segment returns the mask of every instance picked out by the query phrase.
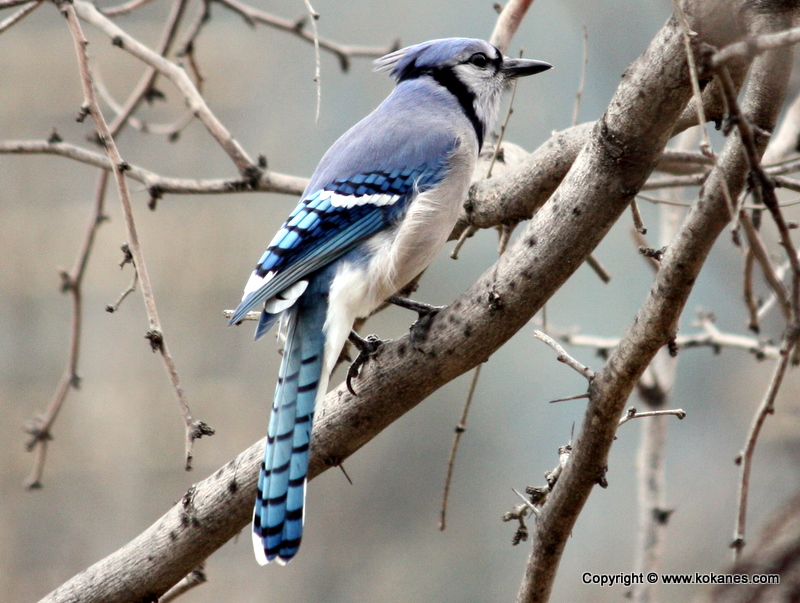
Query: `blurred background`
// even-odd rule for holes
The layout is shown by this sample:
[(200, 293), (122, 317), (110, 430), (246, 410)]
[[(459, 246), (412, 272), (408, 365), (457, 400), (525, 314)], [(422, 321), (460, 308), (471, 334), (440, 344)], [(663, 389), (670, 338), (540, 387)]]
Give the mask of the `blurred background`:
[[(113, 186), (84, 283), (85, 305), (79, 391), (72, 391), (54, 429), (41, 490), (26, 491), (23, 485), (33, 463), (21, 425), (48, 405), (66, 363), (72, 301), (60, 292), (59, 268), (72, 268), (91, 215), (96, 169), (59, 157), (0, 155), (0, 571), (0, 600), (33, 601), (135, 537), (162, 515), (193, 482), (203, 479), (265, 434), (279, 359), (273, 337), (253, 343), (251, 326), (227, 328), (221, 310), (234, 307), (253, 265), (297, 199), (282, 195), (166, 196), (151, 213), (146, 192), (132, 180), (137, 224), (165, 333), (195, 416), (215, 427), (217, 435), (196, 442), (193, 473), (183, 471), (183, 425), (161, 360), (143, 338), (148, 323), (138, 290), (113, 315), (104, 311), (130, 283), (131, 268), (119, 269), (126, 230)], [(514, 528), (499, 518), (519, 501), (510, 489), (540, 484), (583, 415), (583, 400), (548, 405), (551, 400), (585, 392), (585, 382), (533, 336), (531, 323), (485, 364), (456, 464), (446, 532), (437, 528), (448, 455), (471, 375), (452, 381), (347, 461), (352, 486), (339, 471), (329, 471), (310, 484), (303, 551), (289, 567), (257, 567), (246, 532), (207, 559), (208, 582), (183, 597), (184, 601), (507, 601), (516, 597), (530, 545), (510, 546)], [(315, 123), (314, 46), (285, 33), (246, 23), (214, 3), (211, 18), (196, 46), (208, 104), (253, 158), (263, 153), (275, 171), (308, 177), (329, 144), (388, 95), (393, 83), (360, 58), (343, 74), (335, 57), (322, 53), (320, 116)], [(773, 367), (742, 352), (681, 351), (673, 402), (689, 416), (669, 423), (667, 507), (674, 509), (665, 546), (664, 572), (714, 572), (729, 563), (739, 469), (733, 465)], [(542, 0), (534, 4), (508, 52), (552, 62), (556, 69), (520, 83), (507, 138), (533, 151), (553, 131), (569, 127), (582, 64), (582, 27), (588, 30), (588, 70), (579, 121), (596, 120), (604, 110), (625, 68), (638, 56), (672, 11), (670, 1)], [(92, 123), (74, 121), (82, 99), (71, 36), (56, 8), (47, 3), (0, 37), (0, 139), (43, 139), (55, 128), (65, 141), (85, 146)], [(621, 428), (610, 458), (609, 489), (595, 488), (566, 548), (552, 600), (620, 601), (626, 589), (583, 585), (582, 572), (632, 572), (637, 518), (634, 462), (641, 424), (635, 420)], [(497, 16), (490, 1), (391, 2), (315, 0), (320, 35), (344, 43), (387, 46), (397, 39), (404, 45), (446, 36), (489, 37)], [(627, 214), (595, 252), (613, 276), (606, 286), (584, 265), (547, 305), (548, 322), (556, 329), (614, 337), (622, 335), (650, 287), (653, 274), (635, 250)], [(749, 509), (749, 537), (798, 486), (798, 379), (795, 371), (787, 379), (757, 449)], [(164, 175), (191, 178), (235, 177), (235, 168), (199, 123), (193, 123), (175, 143), (127, 129), (117, 142), (124, 159)], [(741, 300), (741, 256), (726, 234), (720, 239), (687, 306), (681, 333), (690, 333), (697, 308), (715, 312), (721, 330), (745, 333), (747, 315)], [(470, 238), (456, 262), (443, 252), (426, 274), (415, 298), (445, 305), (467, 288), (497, 257), (494, 231)], [(84, 23), (95, 67), (118, 102), (126, 98), (143, 67)], [(151, 47), (156, 46), (169, 4), (157, 0), (116, 23)], [(158, 80), (169, 101), (143, 108), (142, 117), (152, 123), (173, 121), (184, 109), (175, 88)], [(390, 308), (365, 328), (386, 338), (403, 334), (414, 316)], [(303, 1), (253, 0), (253, 6), (289, 19), (305, 16)], [(701, 587), (660, 587), (662, 601), (685, 601)], [(658, 209), (641, 203), (653, 245), (657, 242)], [(590, 350), (571, 350), (578, 359), (598, 370), (604, 362)], [(779, 339), (780, 324), (766, 321), (763, 334)]]

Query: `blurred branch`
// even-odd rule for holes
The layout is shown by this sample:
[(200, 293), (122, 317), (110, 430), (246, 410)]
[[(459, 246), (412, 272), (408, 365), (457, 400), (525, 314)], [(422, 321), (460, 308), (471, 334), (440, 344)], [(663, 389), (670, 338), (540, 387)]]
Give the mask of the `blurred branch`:
[(153, 1), (154, 0), (130, 0), (117, 6), (99, 9), (104, 15), (110, 18), (127, 14)]
[(23, 6), (21, 9), (11, 16), (0, 22), (0, 34), (1, 34), (20, 21), (37, 8), (45, 1), (43, 0), (33, 0)]
[(497, 20), (493, 31), (488, 41), (495, 46), (504, 54), (508, 53), (510, 43), (533, 0), (509, 0), (501, 11)]
[(737, 59), (752, 58), (768, 51), (795, 45), (800, 41), (800, 27), (774, 33), (751, 36), (744, 40), (729, 45), (715, 53), (710, 62), (711, 68), (716, 70)]
[(789, 320), (791, 316), (791, 303), (788, 292), (771, 261), (767, 249), (753, 223), (749, 215), (748, 216), (743, 210), (740, 214), (740, 223), (742, 226), (749, 245), (749, 249), (753, 256), (760, 266), (765, 279), (776, 298), (785, 318)]
[(731, 575), (766, 575), (778, 576), (779, 580), (761, 584), (724, 584), (705, 589), (694, 599), (695, 603), (764, 603), (790, 601), (796, 597), (797, 581), (792, 578), (800, 573), (800, 494), (795, 494), (773, 511), (756, 542), (748, 547), (746, 554), (735, 563), (727, 566), (721, 572)]
[[(780, 349), (776, 346), (762, 340), (753, 337), (723, 332), (718, 329), (714, 323), (712, 316), (706, 313), (700, 313), (697, 323), (702, 329), (701, 333), (689, 335), (677, 335), (673, 342), (673, 350), (709, 347), (716, 353), (726, 348), (743, 350), (753, 354), (757, 360), (776, 359), (780, 357)], [(575, 334), (561, 334), (558, 339), (571, 346), (592, 348), (602, 355), (607, 356), (620, 345), (621, 339), (617, 338), (607, 338), (590, 335)]]
[(82, 286), (88, 260), (93, 247), (97, 230), (106, 218), (104, 213), (106, 184), (109, 172), (104, 172), (101, 180), (97, 182), (92, 212), (83, 243), (74, 267), (70, 272), (61, 271), (61, 291), (72, 296), (72, 311), (71, 330), (67, 366), (56, 389), (54, 396), (46, 412), (30, 420), (25, 427), (25, 431), (32, 436), (26, 444), (27, 450), (35, 453), (34, 467), (25, 485), (30, 489), (39, 488), (42, 484), (42, 478), (48, 443), (52, 438), (51, 430), (65, 401), (70, 390), (79, 388), (80, 382), (78, 367), (82, 329)]
[(204, 565), (202, 564), (193, 570), (183, 579), (158, 599), (158, 603), (170, 603), (194, 588), (203, 584), (207, 581)]
[(582, 66), (578, 86), (575, 95), (575, 101), (573, 109), (572, 124), (573, 127), (578, 125), (579, 112), (584, 90), (588, 63), (588, 31), (585, 23), (582, 27), (583, 36), (582, 34), (583, 49)]
[(474, 370), (465, 402), (463, 407), (461, 416), (455, 428), (455, 434), (448, 462), (440, 512), (439, 530), (443, 532), (446, 528), (446, 517), (450, 488), (453, 476), (456, 456), (461, 439), (461, 437), (466, 430), (466, 423), (468, 415), (480, 375), (483, 364), (479, 364)]
[[(666, 507), (667, 477), (665, 467), (667, 440), (668, 417), (656, 416), (641, 424), (636, 463), (638, 519), (638, 529), (633, 562), (634, 572), (641, 572), (645, 575), (661, 569), (665, 536), (670, 512)], [(678, 358), (672, 354), (673, 350), (662, 348), (657, 353), (638, 381), (636, 388), (638, 396), (646, 408), (656, 411), (663, 409), (669, 402), (675, 380)], [(676, 206), (660, 205), (659, 210), (658, 246), (664, 249), (673, 241), (685, 212)], [(690, 151), (697, 143), (698, 127), (683, 132), (678, 138), (672, 152), (678, 155), (700, 155), (706, 160), (717, 161), (704, 154)], [(649, 603), (657, 600), (655, 594), (656, 584), (631, 584), (630, 597), (636, 603)], [(678, 200), (683, 197), (681, 189), (671, 189), (665, 192), (670, 199)], [(656, 276), (661, 265), (654, 257), (646, 257)], [(644, 240), (644, 235), (640, 233), (639, 238)], [(630, 408), (625, 416), (632, 414)]]
[(0, 0), (0, 10), (8, 8), (11, 8), (22, 5), (27, 4), (31, 0)]
[(749, 489), (753, 457), (759, 434), (767, 416), (774, 413), (775, 400), (782, 384), (794, 348), (797, 344), (800, 333), (796, 327), (787, 331), (780, 353), (780, 359), (776, 367), (765, 395), (754, 416), (746, 441), (745, 447), (735, 461), (741, 466), (738, 499), (738, 506), (734, 537), (731, 547), (734, 552), (734, 560), (738, 561), (746, 544), (745, 535)]

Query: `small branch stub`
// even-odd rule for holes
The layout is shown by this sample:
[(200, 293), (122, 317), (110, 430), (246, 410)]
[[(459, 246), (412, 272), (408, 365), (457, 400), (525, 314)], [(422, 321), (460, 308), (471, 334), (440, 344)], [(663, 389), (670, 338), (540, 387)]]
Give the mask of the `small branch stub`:
[(687, 413), (682, 409), (657, 410), (653, 411), (640, 412), (634, 407), (630, 407), (625, 414), (620, 420), (618, 427), (633, 419), (656, 416), (669, 415), (675, 415), (680, 421), (686, 417)]
[(583, 365), (569, 355), (560, 344), (558, 344), (553, 338), (538, 330), (534, 330), (534, 336), (553, 349), (558, 355), (557, 360), (572, 368), (588, 380), (591, 381), (594, 376), (594, 372), (589, 368)]

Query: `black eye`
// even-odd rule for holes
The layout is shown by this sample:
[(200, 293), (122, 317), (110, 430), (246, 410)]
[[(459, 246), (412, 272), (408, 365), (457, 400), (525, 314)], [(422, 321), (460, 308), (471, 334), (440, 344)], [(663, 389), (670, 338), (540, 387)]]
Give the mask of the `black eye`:
[(474, 54), (469, 58), (468, 62), (480, 68), (486, 67), (489, 61), (486, 55), (480, 52)]

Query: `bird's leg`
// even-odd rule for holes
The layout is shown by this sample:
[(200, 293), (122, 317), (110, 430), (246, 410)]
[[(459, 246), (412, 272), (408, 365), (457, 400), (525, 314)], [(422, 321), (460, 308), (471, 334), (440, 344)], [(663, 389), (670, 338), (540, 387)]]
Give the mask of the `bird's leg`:
[(374, 355), (383, 343), (383, 341), (375, 335), (370, 335), (365, 338), (360, 337), (355, 331), (351, 331), (349, 337), (349, 341), (359, 350), (359, 354), (349, 367), (346, 378), (346, 384), (349, 391), (354, 395), (358, 395), (352, 386), (351, 382), (353, 378), (358, 376), (360, 367), (371, 357)]
[(436, 313), (446, 306), (436, 306), (416, 301), (397, 295), (392, 295), (386, 299), (387, 302), (412, 311), (416, 312), (420, 318), (426, 317)]

